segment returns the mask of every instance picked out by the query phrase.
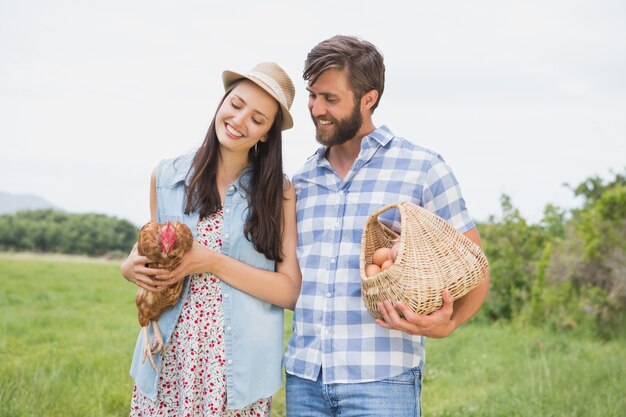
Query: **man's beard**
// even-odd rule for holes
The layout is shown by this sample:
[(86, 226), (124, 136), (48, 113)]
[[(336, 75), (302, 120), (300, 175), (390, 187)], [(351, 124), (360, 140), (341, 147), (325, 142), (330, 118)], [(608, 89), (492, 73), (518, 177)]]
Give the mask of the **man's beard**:
[(316, 126), (316, 139), (319, 143), (328, 147), (340, 145), (353, 138), (354, 138), (360, 129), (363, 121), (359, 106), (355, 105), (351, 114), (347, 119), (339, 120), (333, 118), (329, 118), (333, 125), (333, 131), (327, 133), (317, 127), (318, 122), (315, 117), (312, 117)]

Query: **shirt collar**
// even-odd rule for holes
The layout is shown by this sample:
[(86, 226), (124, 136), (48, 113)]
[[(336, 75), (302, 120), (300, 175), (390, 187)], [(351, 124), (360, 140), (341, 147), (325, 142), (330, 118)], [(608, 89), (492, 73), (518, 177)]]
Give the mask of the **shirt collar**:
[(365, 137), (364, 139), (368, 139), (370, 142), (374, 141), (381, 145), (381, 146), (385, 146), (393, 139), (395, 135), (391, 131), (386, 125), (382, 125), (382, 126), (376, 129)]

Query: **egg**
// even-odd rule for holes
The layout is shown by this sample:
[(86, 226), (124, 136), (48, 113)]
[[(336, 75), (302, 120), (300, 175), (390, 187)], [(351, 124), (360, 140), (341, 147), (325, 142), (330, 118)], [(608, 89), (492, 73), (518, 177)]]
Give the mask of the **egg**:
[(400, 242), (398, 241), (392, 246), (391, 251), (391, 255), (390, 259), (395, 262), (396, 259), (400, 248)]
[(395, 263), (390, 259), (388, 259), (384, 261), (381, 267), (382, 270), (385, 270), (392, 266)]
[(380, 267), (386, 260), (390, 259), (391, 250), (388, 248), (383, 247), (376, 250), (372, 255), (372, 262)]
[(365, 267), (365, 275), (368, 277), (370, 277), (380, 272), (381, 272), (381, 268), (378, 265), (374, 264), (370, 264)]

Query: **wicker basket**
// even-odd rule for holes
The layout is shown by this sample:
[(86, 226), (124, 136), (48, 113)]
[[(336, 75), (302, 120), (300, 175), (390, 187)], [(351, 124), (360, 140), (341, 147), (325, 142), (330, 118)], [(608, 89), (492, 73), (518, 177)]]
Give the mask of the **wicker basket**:
[[(468, 293), (482, 281), (488, 272), (488, 261), (481, 248), (439, 216), (415, 204), (408, 202), (397, 202), (382, 208), (370, 216), (363, 230), (360, 258), (360, 269), (362, 297), (365, 306), (374, 318), (381, 318), (377, 305), (380, 301), (401, 301), (418, 314), (428, 314), (443, 306), (442, 295), (443, 288), (447, 288), (454, 300)], [(366, 265), (372, 263), (372, 255), (375, 250), (382, 247), (391, 247), (398, 235), (379, 221), (379, 216), (384, 212), (394, 208), (399, 209), (401, 224), (400, 245), (395, 262), (392, 266), (370, 277), (366, 276), (364, 270)]]

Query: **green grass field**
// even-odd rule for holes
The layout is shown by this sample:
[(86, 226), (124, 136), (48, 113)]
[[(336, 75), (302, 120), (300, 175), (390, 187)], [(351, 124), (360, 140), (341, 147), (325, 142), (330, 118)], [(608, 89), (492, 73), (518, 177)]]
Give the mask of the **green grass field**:
[[(132, 386), (128, 370), (138, 328), (134, 300), (135, 287), (121, 277), (117, 262), (81, 258), (0, 254), (0, 417), (48, 417), (127, 416)], [(626, 346), (623, 341), (605, 342), (569, 334), (556, 334), (510, 325), (474, 325), (459, 329), (451, 338), (427, 341), (427, 362), (422, 399), (424, 416), (433, 416), (592, 416), (605, 417), (626, 415)], [(274, 398), (273, 416), (284, 416), (284, 394), (282, 390)], [(287, 338), (290, 327), (287, 323), (285, 333)]]

